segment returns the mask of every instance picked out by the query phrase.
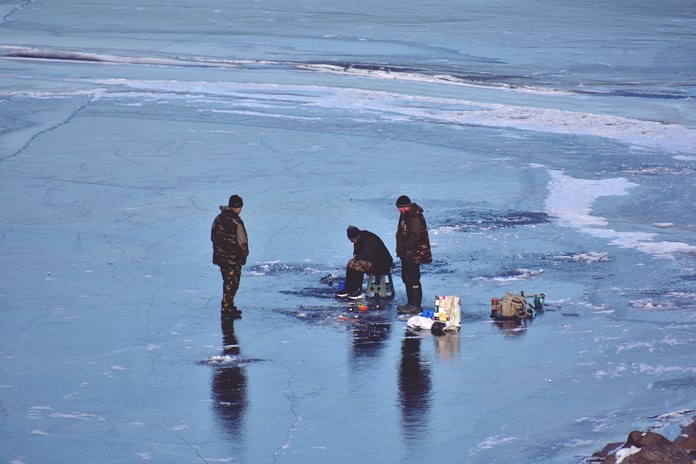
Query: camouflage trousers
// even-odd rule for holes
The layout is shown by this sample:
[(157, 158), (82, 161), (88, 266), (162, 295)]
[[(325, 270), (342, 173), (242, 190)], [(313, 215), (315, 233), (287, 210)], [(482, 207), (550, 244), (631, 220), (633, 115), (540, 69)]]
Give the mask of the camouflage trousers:
[(241, 274), (241, 266), (226, 266), (220, 268), (223, 281), (223, 294), (221, 302), (221, 312), (236, 310), (234, 300), (240, 284)]
[(358, 272), (371, 274), (374, 267), (372, 262), (366, 260), (362, 260), (350, 259), (347, 264), (347, 269), (353, 270)]
[(372, 262), (361, 260), (352, 259), (348, 261), (346, 268), (346, 289), (351, 293), (362, 289), (362, 285), (365, 273), (371, 274), (374, 267)]

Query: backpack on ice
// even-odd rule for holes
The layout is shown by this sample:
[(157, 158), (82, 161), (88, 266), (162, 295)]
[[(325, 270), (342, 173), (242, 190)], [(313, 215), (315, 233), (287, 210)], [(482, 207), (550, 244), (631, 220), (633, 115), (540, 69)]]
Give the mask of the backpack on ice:
[(530, 305), (526, 299), (527, 297), (523, 292), (519, 294), (515, 294), (507, 292), (501, 300), (494, 298), (491, 302), (491, 318), (497, 319), (526, 318), (534, 317), (535, 311), (543, 311), (544, 294), (533, 295), (534, 299), (534, 306)]

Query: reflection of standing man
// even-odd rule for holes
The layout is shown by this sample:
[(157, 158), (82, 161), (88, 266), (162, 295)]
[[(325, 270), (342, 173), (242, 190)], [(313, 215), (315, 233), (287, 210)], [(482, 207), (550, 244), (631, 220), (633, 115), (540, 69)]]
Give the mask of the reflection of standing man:
[(211, 239), (213, 246), (213, 263), (219, 266), (223, 281), (223, 295), (221, 303), (222, 315), (236, 316), (241, 315), (241, 311), (235, 306), (234, 301), (241, 280), (241, 268), (245, 264), (249, 253), (246, 229), (240, 215), (243, 205), (243, 201), (241, 197), (235, 194), (230, 197), (227, 207), (220, 206), (221, 212), (214, 220), (211, 232)]
[(247, 393), (247, 381), (244, 369), (240, 364), (240, 348), (234, 332), (233, 320), (222, 321), (223, 339), (223, 364), (215, 370), (211, 388), (211, 394), (213, 401), (213, 408), (220, 421), (221, 428), (235, 439), (241, 439), (243, 434), (244, 418), (248, 404)]
[(398, 384), (402, 419), (402, 433), (407, 440), (423, 439), (423, 433), (428, 429), (428, 414), (432, 392), (431, 387), (430, 371), (427, 366), (423, 364), (420, 358), (420, 349), (421, 339), (408, 330), (402, 342)]
[(418, 313), (422, 311), (422, 289), (420, 281), (420, 265), (433, 262), (427, 227), (423, 214), (423, 209), (415, 203), (411, 202), (409, 197), (402, 195), (396, 200), (396, 206), (400, 213), (396, 236), (396, 254), (401, 259), (402, 267), (402, 280), (405, 284), (408, 301), (406, 305), (399, 305), (398, 310), (403, 313)]

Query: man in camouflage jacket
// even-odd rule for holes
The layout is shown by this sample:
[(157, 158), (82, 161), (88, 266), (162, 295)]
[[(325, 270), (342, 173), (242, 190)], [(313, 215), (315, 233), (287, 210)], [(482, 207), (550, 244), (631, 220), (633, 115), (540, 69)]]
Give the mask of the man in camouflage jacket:
[(396, 206), (399, 210), (400, 214), (396, 235), (396, 253), (402, 263), (402, 280), (405, 284), (408, 301), (406, 305), (399, 305), (398, 310), (403, 313), (418, 313), (422, 311), (422, 289), (420, 281), (420, 265), (433, 262), (427, 227), (422, 208), (411, 201), (409, 197), (402, 195), (397, 199)]
[(227, 206), (220, 206), (221, 212), (214, 220), (211, 231), (211, 239), (213, 247), (213, 263), (220, 267), (223, 283), (223, 296), (221, 302), (221, 310), (223, 315), (240, 315), (241, 311), (235, 306), (234, 301), (240, 283), (242, 266), (246, 263), (249, 252), (246, 229), (240, 215), (243, 205), (243, 199), (237, 195), (231, 195)]

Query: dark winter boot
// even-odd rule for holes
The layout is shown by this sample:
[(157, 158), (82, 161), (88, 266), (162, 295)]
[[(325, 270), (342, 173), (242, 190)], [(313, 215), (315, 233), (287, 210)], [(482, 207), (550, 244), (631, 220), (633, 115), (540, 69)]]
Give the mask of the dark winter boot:
[(407, 303), (404, 305), (397, 305), (397, 309), (400, 311), (411, 306), (412, 300), (412, 293), (409, 285), (406, 285), (405, 288), (407, 299)]
[(422, 311), (422, 288), (420, 284), (416, 284), (418, 285), (413, 285), (412, 292), (413, 290), (412, 300), (412, 304), (420, 311)]
[(398, 305), (397, 308), (399, 313), (404, 314), (419, 314), (422, 310), (421, 306), (422, 296), (422, 290), (420, 285), (416, 285), (406, 284), (406, 290), (408, 302), (406, 305)]

